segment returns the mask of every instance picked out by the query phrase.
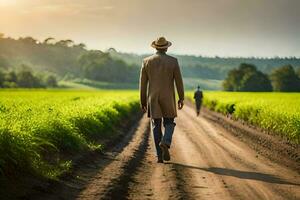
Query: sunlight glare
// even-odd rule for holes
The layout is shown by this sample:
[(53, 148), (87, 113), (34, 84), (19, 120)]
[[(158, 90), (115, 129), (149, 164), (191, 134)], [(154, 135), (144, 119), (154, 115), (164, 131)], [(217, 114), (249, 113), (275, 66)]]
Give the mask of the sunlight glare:
[(17, 3), (17, 0), (0, 0), (0, 6), (14, 5)]

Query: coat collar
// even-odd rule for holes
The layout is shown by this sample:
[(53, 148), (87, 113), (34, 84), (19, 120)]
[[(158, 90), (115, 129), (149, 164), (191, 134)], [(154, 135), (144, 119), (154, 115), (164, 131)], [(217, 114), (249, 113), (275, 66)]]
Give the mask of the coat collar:
[(159, 55), (166, 55), (166, 52), (161, 51), (157, 51), (156, 54)]

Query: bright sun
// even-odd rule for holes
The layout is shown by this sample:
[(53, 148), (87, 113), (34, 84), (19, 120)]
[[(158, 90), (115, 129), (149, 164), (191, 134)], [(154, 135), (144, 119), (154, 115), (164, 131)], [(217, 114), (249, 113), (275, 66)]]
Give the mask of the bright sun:
[(0, 0), (0, 5), (13, 5), (17, 3), (17, 0)]

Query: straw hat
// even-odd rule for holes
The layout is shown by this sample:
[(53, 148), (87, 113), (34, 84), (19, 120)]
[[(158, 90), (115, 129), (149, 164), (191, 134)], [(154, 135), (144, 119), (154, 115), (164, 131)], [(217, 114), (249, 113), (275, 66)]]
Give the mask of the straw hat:
[(171, 46), (172, 44), (172, 43), (166, 40), (165, 37), (159, 37), (157, 40), (153, 41), (151, 45), (153, 48), (160, 49), (165, 49)]

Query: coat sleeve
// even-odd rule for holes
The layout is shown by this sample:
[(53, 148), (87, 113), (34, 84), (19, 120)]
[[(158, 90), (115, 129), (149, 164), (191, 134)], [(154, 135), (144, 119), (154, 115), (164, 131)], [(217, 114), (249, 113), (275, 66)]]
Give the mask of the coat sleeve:
[(184, 100), (184, 89), (182, 77), (179, 65), (177, 60), (176, 59), (176, 64), (174, 73), (174, 77), (177, 90), (178, 96), (179, 96), (179, 100)]
[(140, 102), (141, 106), (147, 106), (147, 93), (148, 79), (148, 75), (147, 75), (144, 62), (143, 62), (140, 73)]

